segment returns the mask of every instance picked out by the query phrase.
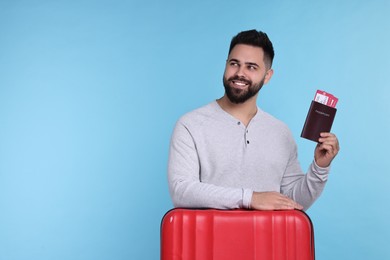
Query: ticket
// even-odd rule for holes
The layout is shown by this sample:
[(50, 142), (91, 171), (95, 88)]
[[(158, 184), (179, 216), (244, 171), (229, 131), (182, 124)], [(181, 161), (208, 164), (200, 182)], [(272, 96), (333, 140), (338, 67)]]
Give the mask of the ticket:
[(327, 92), (321, 90), (317, 90), (314, 99), (314, 101), (324, 104), (331, 107), (335, 108), (338, 101), (338, 98)]

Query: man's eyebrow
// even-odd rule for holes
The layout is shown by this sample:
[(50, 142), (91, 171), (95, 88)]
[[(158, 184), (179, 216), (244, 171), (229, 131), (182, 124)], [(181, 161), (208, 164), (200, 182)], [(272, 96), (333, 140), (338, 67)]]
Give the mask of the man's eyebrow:
[(244, 64), (258, 67), (260, 66), (256, 63), (252, 62), (247, 62)]
[(229, 62), (235, 62), (240, 63), (240, 61), (238, 59), (232, 58), (227, 61)]
[[(259, 64), (258, 64), (255, 62), (248, 62), (250, 61), (246, 62), (243, 64), (251, 66), (260, 67)], [(228, 62), (234, 62), (241, 63), (240, 61), (234, 58), (230, 58), (232, 59), (228, 60)]]
[[(252, 66), (260, 67), (257, 63), (253, 62), (245, 62), (244, 64)], [(238, 59), (232, 58), (227, 61), (229, 62), (235, 62), (240, 63), (240, 61)]]

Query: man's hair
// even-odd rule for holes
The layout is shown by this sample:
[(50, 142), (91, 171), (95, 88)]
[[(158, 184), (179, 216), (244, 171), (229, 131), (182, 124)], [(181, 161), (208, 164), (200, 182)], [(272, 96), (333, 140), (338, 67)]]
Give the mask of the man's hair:
[(271, 68), (274, 56), (274, 51), (272, 43), (268, 37), (267, 34), (261, 31), (253, 30), (249, 30), (247, 31), (242, 31), (232, 38), (228, 54), (230, 54), (233, 48), (238, 44), (243, 44), (262, 48), (264, 52), (264, 62)]

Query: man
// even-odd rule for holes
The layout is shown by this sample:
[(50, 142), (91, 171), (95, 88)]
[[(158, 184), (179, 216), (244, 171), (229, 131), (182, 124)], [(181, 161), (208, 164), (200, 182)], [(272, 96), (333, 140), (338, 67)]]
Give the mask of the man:
[(272, 65), (274, 54), (273, 46), (267, 35), (261, 31), (252, 30), (239, 33), (232, 39), (223, 78), (225, 93), (223, 97), (180, 118), (176, 125), (172, 136), (168, 166), (168, 179), (171, 196), (175, 207), (200, 208), (217, 208), (224, 209), (243, 208), (263, 210), (286, 209), (308, 209), (320, 195), (328, 178), (330, 164), (339, 151), (338, 137), (331, 133), (322, 133), (314, 152), (314, 159), (306, 175), (302, 172), (297, 157), (297, 149), (291, 133), (286, 125), (260, 109), (256, 102), (260, 88), (269, 82), (273, 74)]

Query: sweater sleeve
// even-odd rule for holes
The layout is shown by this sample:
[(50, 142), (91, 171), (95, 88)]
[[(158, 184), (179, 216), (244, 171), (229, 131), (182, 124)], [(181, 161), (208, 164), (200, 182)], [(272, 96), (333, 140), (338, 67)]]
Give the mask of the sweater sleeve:
[(253, 191), (249, 189), (224, 187), (219, 186), (212, 184), (201, 182), (201, 167), (198, 152), (196, 148), (196, 143), (189, 129), (180, 121), (176, 125), (171, 139), (168, 166), (168, 181), (170, 193), (175, 207), (196, 208), (215, 208), (222, 209), (249, 208)]
[(297, 157), (297, 150), (295, 142), (293, 142), (293, 147), (290, 159), (283, 178), (281, 185), (281, 193), (283, 193), (302, 205), (305, 211), (314, 203), (321, 194), (324, 188), (328, 178), (330, 167), (322, 168), (317, 165), (314, 160), (311, 164), (306, 174), (303, 173), (299, 164)]

